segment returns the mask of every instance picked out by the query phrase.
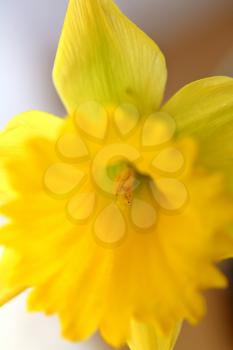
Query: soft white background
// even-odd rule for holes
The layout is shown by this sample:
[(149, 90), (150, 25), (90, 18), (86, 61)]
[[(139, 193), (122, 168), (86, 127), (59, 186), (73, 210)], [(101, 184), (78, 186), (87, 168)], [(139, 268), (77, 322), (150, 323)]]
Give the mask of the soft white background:
[[(0, 37), (1, 43), (0, 66), (0, 127), (2, 128), (11, 117), (21, 112), (33, 109), (45, 110), (58, 115), (63, 115), (64, 111), (53, 87), (51, 73), (58, 40), (68, 0), (0, 0)], [(210, 15), (211, 11), (217, 11), (232, 0), (142, 0), (119, 0), (117, 1), (129, 16), (146, 31), (154, 36), (159, 43), (165, 46), (173, 45), (184, 32), (188, 31), (189, 26), (203, 21)], [(91, 340), (88, 344), (79, 345), (66, 342), (59, 337), (58, 321), (54, 318), (47, 318), (41, 315), (27, 314), (24, 307), (25, 294), (10, 303), (0, 310), (0, 349), (5, 350), (38, 350), (105, 349), (98, 339)]]

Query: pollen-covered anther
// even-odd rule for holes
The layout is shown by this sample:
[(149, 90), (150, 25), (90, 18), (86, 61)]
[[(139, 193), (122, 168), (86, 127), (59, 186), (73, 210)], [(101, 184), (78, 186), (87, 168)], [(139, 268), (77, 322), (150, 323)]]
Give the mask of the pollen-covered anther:
[(116, 178), (116, 182), (115, 193), (117, 197), (118, 198), (127, 204), (131, 204), (132, 202), (133, 197), (133, 193), (137, 183), (138, 183), (135, 171), (133, 169), (129, 168), (128, 169), (124, 169)]

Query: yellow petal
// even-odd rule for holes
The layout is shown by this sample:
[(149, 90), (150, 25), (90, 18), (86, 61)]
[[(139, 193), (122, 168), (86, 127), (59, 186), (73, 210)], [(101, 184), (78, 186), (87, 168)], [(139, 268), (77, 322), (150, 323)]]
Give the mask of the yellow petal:
[(159, 146), (166, 142), (171, 141), (175, 131), (175, 123), (173, 118), (172, 117), (166, 113), (159, 112), (152, 114), (146, 119), (143, 127), (142, 136), (142, 145), (145, 147), (151, 147)]
[(71, 218), (79, 221), (86, 220), (91, 215), (94, 208), (95, 202), (95, 193), (93, 192), (89, 192), (87, 193), (79, 193), (70, 199), (70, 200), (67, 207), (68, 214), (69, 214)]
[(119, 131), (122, 136), (128, 136), (128, 134), (136, 128), (139, 118), (139, 113), (137, 109), (134, 105), (130, 104), (121, 104), (115, 111), (114, 118), (115, 116), (115, 122), (117, 127)]
[(106, 110), (98, 103), (93, 101), (89, 101), (89, 102), (84, 103), (79, 106), (76, 112), (76, 116), (75, 121), (78, 127), (86, 133), (86, 134), (98, 139), (103, 140), (104, 140), (106, 134), (108, 121), (107, 114)]
[(153, 206), (142, 200), (136, 198), (136, 199), (133, 200), (132, 205), (131, 214), (131, 218), (133, 222), (136, 226), (136, 227), (146, 230), (144, 229), (150, 228), (155, 225), (157, 216), (156, 212)]
[[(11, 132), (15, 131), (15, 129), (20, 128), (19, 133), (19, 137), (26, 129), (30, 134), (30, 136), (37, 136), (49, 138), (54, 138), (54, 135), (58, 135), (58, 133), (63, 125), (63, 121), (61, 118), (57, 117), (45, 112), (37, 111), (29, 111), (16, 116), (9, 122), (6, 128), (0, 135), (5, 135), (6, 131)], [(12, 139), (13, 141), (15, 138), (15, 134)], [(10, 136), (10, 134), (7, 135)]]
[(64, 163), (58, 162), (60, 163), (55, 163), (50, 166), (46, 171), (44, 175), (44, 182), (47, 189), (51, 194), (58, 195), (65, 195), (70, 194), (71, 191), (75, 189), (75, 187), (79, 185), (84, 176), (83, 172), (76, 167), (71, 164)]
[(13, 118), (8, 124), (4, 130), (0, 132), (0, 156), (1, 160), (4, 158), (9, 158), (13, 155), (20, 154), (22, 153), (22, 147), (27, 145), (28, 141), (34, 138), (44, 138), (50, 140), (56, 140), (63, 125), (64, 121), (61, 119), (47, 113), (36, 111), (31, 111), (29, 112), (23, 113)]
[(109, 106), (117, 106), (123, 103), (133, 103), (141, 113), (150, 113), (157, 109), (162, 99), (166, 77), (166, 68), (164, 58), (156, 44), (123, 15), (111, 0), (71, 0), (69, 5), (54, 67), (54, 81), (57, 89), (68, 111), (73, 112), (79, 104), (91, 100)]
[[(64, 122), (63, 120), (47, 113), (36, 111), (31, 111), (29, 112), (23, 113), (13, 118), (4, 130), (0, 132), (0, 157), (1, 161), (0, 166), (0, 194), (1, 198), (9, 197), (11, 194), (11, 189), (8, 182), (9, 175), (12, 176), (18, 177), (18, 181), (23, 182), (24, 176), (20, 179), (19, 173), (14, 175), (15, 169), (11, 168), (11, 172), (7, 174), (9, 163), (15, 166), (14, 160), (18, 162), (21, 160), (28, 151), (31, 140), (40, 139), (45, 143), (44, 139), (55, 143)], [(27, 166), (23, 167), (21, 165), (21, 170), (29, 174)], [(35, 162), (35, 159), (31, 160), (31, 162)]]
[(11, 250), (9, 249), (5, 249), (2, 256), (1, 255), (0, 264), (0, 305), (4, 304), (10, 300), (23, 291), (26, 287), (21, 284), (19, 280), (19, 284), (12, 284), (10, 280), (12, 275), (13, 274), (19, 259), (15, 253)]
[(180, 209), (187, 203), (188, 197), (188, 192), (185, 186), (182, 182), (175, 178), (161, 178), (156, 181), (156, 185), (155, 186), (152, 182), (151, 185), (152, 192), (154, 196), (154, 197), (158, 203), (161, 207), (167, 210), (175, 211)]
[(167, 147), (158, 154), (154, 159), (152, 165), (157, 169), (163, 172), (172, 173), (181, 170), (184, 164), (184, 159), (183, 155), (180, 151), (173, 147)]
[[(125, 221), (120, 211), (116, 205), (111, 203), (108, 207), (104, 208), (104, 209), (99, 215), (96, 220), (94, 229), (95, 233), (97, 239), (104, 244), (114, 244), (120, 242), (124, 237), (126, 233)], [(109, 227), (108, 231), (106, 231), (106, 227)], [(114, 221), (114, 225), (110, 224)]]
[(178, 336), (180, 332), (181, 325), (179, 323), (175, 329), (167, 337), (157, 334), (153, 327), (133, 320), (131, 323), (131, 336), (128, 344), (131, 350), (172, 350), (174, 346)]
[(64, 157), (69, 160), (77, 159), (82, 158), (88, 155), (88, 151), (86, 145), (78, 135), (74, 133), (68, 133), (66, 134), (62, 134), (57, 143), (57, 149), (59, 153), (62, 157)]
[(223, 170), (228, 178), (231, 189), (233, 192), (233, 163), (232, 159), (233, 151), (233, 79), (225, 77), (211, 77), (194, 82), (186, 86), (168, 101), (162, 110), (168, 113), (175, 119), (177, 126), (177, 134), (181, 136), (185, 134), (194, 135), (200, 142), (200, 160), (202, 164), (212, 170)]

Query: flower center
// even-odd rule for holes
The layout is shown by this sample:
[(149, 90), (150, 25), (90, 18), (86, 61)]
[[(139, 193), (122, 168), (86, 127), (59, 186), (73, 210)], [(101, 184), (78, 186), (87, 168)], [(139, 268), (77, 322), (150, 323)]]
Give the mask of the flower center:
[(129, 167), (126, 167), (128, 168), (122, 170), (116, 178), (115, 181), (115, 193), (118, 199), (123, 202), (127, 204), (131, 204), (133, 196), (133, 192), (135, 189), (138, 183), (137, 176), (135, 170)]

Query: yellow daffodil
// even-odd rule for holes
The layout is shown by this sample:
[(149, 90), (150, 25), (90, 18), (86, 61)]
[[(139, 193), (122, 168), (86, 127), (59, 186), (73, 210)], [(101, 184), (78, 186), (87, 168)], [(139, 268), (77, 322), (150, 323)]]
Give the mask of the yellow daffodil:
[(161, 107), (166, 80), (166, 67), (164, 58), (157, 45), (125, 17), (111, 0), (70, 0), (68, 10), (54, 67), (54, 83), (67, 109), (67, 117), (63, 120), (45, 113), (32, 111), (15, 117), (0, 135), (1, 214), (7, 219), (0, 232), (0, 243), (4, 248), (0, 264), (0, 303), (5, 303), (26, 289), (31, 289), (28, 302), (29, 309), (59, 316), (64, 337), (74, 341), (82, 341), (98, 330), (106, 342), (117, 348), (126, 344), (133, 350), (172, 350), (183, 320), (195, 324), (205, 312), (205, 303), (201, 293), (205, 288), (225, 288), (228, 282), (214, 264), (233, 255), (233, 243), (231, 225), (233, 218), (233, 162), (233, 79), (225, 77), (213, 77), (197, 81), (186, 86)]

